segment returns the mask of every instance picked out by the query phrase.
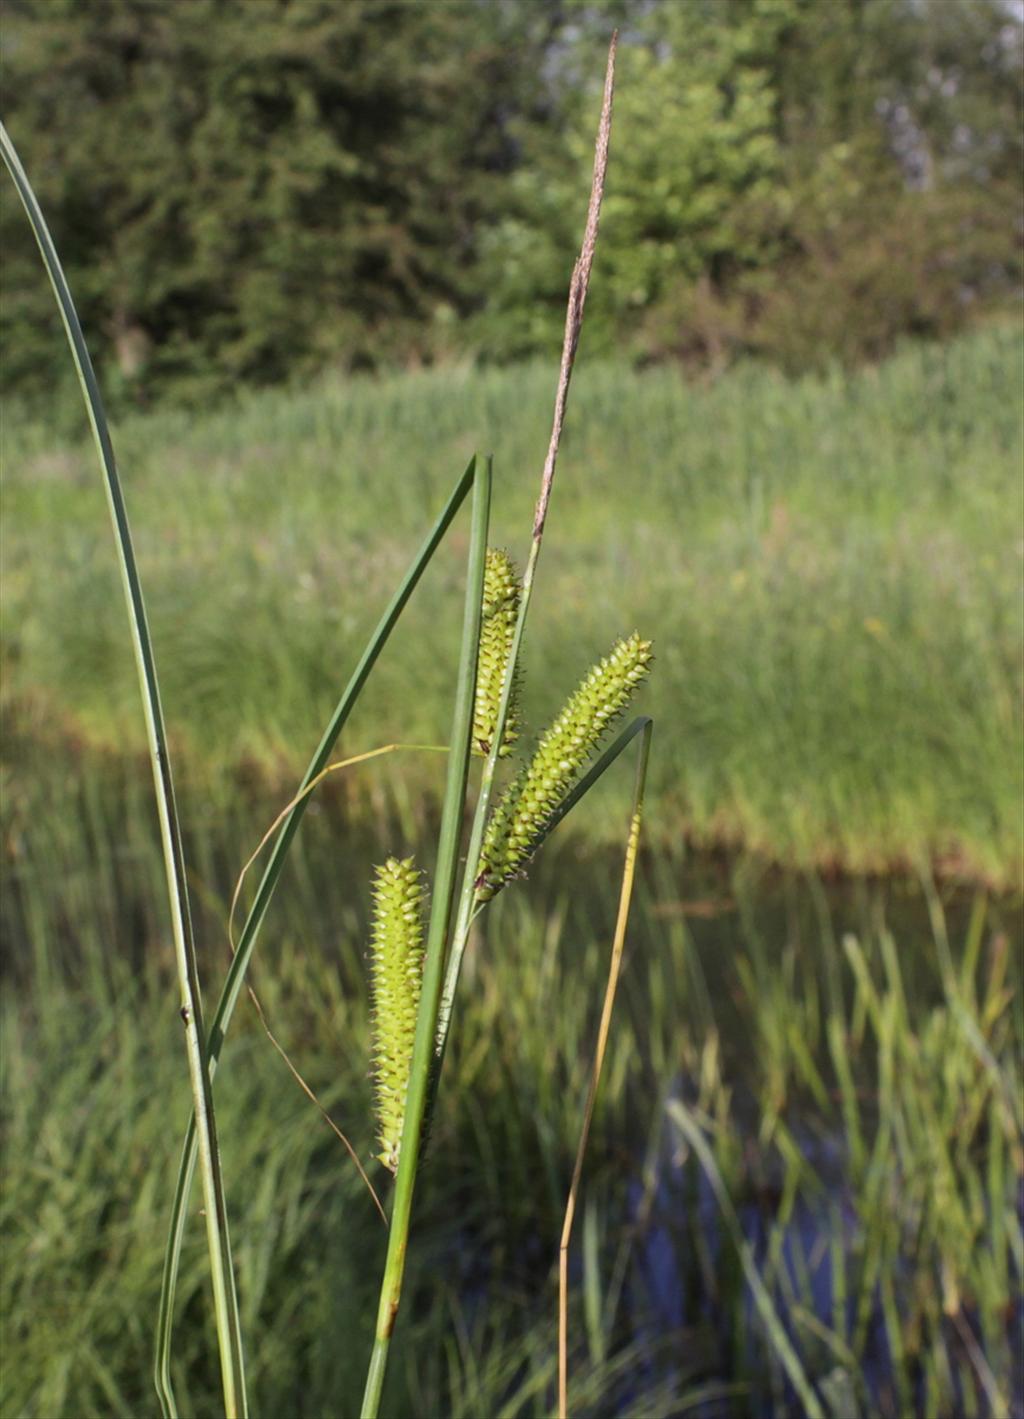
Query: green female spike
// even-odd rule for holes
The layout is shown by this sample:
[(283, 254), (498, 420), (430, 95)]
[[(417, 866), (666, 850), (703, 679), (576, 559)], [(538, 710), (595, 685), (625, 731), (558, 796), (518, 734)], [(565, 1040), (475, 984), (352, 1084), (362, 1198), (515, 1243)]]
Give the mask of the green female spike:
[[(472, 751), (486, 758), (494, 735), (503, 683), (518, 616), (522, 585), (515, 564), (506, 552), (488, 548), (486, 555), (482, 611), (472, 734)], [(507, 755), (518, 736), (518, 683), (514, 680), (510, 707), (499, 752), (501, 756)]]
[(371, 951), (373, 1001), (373, 1070), (381, 1151), (377, 1156), (394, 1174), (397, 1170), (423, 970), (423, 873), (413, 867), (413, 857), (400, 861), (392, 856), (376, 870)]
[(638, 685), (646, 677), (652, 657), (651, 643), (634, 634), (616, 642), (609, 654), (590, 670), (539, 743), (532, 759), (513, 779), (497, 806), (485, 832), (476, 882), (477, 901), (487, 901), (524, 867), (542, 841), (552, 817), (603, 736), (626, 707)]

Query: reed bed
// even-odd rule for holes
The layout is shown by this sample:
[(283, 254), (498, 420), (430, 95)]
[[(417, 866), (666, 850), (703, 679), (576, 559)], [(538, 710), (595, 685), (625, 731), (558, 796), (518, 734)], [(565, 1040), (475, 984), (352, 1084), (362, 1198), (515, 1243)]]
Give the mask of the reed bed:
[[(767, 1415), (788, 1391), (702, 1167), (675, 1122), (679, 1104), (701, 1125), (765, 1284), (815, 1389), (840, 1412), (849, 1393), (865, 1415), (1015, 1413), (1022, 1313), (1010, 1303), (1024, 1275), (1019, 1204), (1022, 1162), (1014, 1113), (1022, 1042), (1020, 901), (941, 889), (932, 902), (917, 880), (833, 880), (776, 871), (757, 859), (694, 858), (679, 850), (650, 853), (642, 869), (570, 1276), (573, 1407), (580, 1415), (675, 1413), (704, 1394), (701, 1416)], [(167, 1163), (186, 1121), (171, 951), (160, 906), (162, 868), (144, 772), (62, 751), (34, 765), (50, 786), (37, 801), (34, 833), (5, 818), (9, 861), (2, 922), (11, 971), (2, 997), (5, 1130), (2, 1412), (34, 1415), (150, 1412), (150, 1357), (171, 1183)], [(449, 1055), (450, 1084), (439, 1097), (389, 1398), (395, 1413), (549, 1415), (553, 1401), (556, 1249), (604, 975), (619, 853), (576, 831), (551, 841), (524, 890), (499, 897), (466, 961), (468, 996)], [(262, 1412), (314, 1416), (357, 1408), (375, 1298), (371, 1276), (384, 1229), (343, 1148), (295, 1086), (249, 1010), (240, 1011), (218, 1108), (251, 1385)], [(376, 1151), (369, 1075), (369, 883), (380, 837), (406, 847), (430, 829), (381, 796), (377, 817), (358, 816), (342, 787), (325, 793), (295, 846), (280, 903), (271, 912), (253, 979), (277, 1035), (364, 1159)], [(227, 816), (184, 809), (198, 934), (219, 942), (242, 845), (272, 804), (265, 786), (251, 785)], [(193, 1225), (183, 1254), (174, 1376), (183, 1412), (213, 1416), (223, 1401), (210, 1343), (204, 1238)]]

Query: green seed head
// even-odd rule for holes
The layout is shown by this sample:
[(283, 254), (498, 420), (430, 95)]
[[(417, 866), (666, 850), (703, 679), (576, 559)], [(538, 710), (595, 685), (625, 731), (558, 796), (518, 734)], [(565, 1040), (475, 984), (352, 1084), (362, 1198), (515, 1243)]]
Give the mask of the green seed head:
[(540, 741), (531, 761), (511, 781), (488, 823), (481, 852), (476, 891), (478, 900), (487, 900), (524, 867), (538, 847), (554, 814), (608, 728), (623, 712), (636, 689), (648, 673), (652, 655), (651, 643), (634, 634), (615, 643), (608, 655), (590, 670)]
[(373, 1009), (373, 1068), (379, 1136), (382, 1148), (377, 1157), (394, 1173), (397, 1169), (423, 971), (423, 874), (413, 866), (413, 857), (402, 861), (391, 856), (375, 873), (371, 954)]
[[(500, 697), (519, 610), (521, 585), (515, 565), (506, 552), (488, 548), (486, 555), (482, 615), (472, 737), (472, 752), (484, 756), (489, 753), (497, 721)], [(500, 753), (504, 757), (518, 736), (518, 684), (514, 681)]]

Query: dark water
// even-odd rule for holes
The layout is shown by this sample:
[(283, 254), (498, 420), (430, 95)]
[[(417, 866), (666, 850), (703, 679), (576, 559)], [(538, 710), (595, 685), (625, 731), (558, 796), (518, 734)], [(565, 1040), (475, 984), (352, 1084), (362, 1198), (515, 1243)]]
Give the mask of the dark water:
[[(857, 1322), (857, 1302), (842, 1294), (835, 1254), (839, 1248), (848, 1274), (864, 1237), (843, 1138), (838, 1134), (831, 1139), (806, 1138), (806, 1157), (829, 1192), (826, 1201), (797, 1197), (784, 1223), (769, 1198), (753, 1199), (737, 1207), (737, 1218), (751, 1263), (763, 1276), (771, 1265), (785, 1274), (786, 1282), (770, 1288), (778, 1321), (798, 1355), (807, 1330), (789, 1320), (787, 1298), (794, 1293), (822, 1328), (852, 1336)], [(706, 1327), (719, 1334), (728, 1333), (739, 1317), (742, 1337), (736, 1370), (752, 1379), (740, 1410), (732, 1397), (713, 1397), (688, 1412), (715, 1419), (743, 1412), (762, 1417), (803, 1413), (801, 1402), (778, 1362), (768, 1361), (773, 1381), (767, 1392), (757, 1381), (766, 1368), (764, 1326), (746, 1276), (738, 1276), (735, 1291), (725, 1308), (693, 1279), (694, 1263), (683, 1258), (672, 1229), (663, 1222), (648, 1225), (630, 1284), (649, 1311), (644, 1326), (682, 1333)], [(879, 1286), (875, 1286), (855, 1372), (842, 1363), (814, 1377), (814, 1386), (829, 1415), (904, 1414), (903, 1398), (909, 1393), (913, 1413), (929, 1413), (928, 1395), (920, 1377), (902, 1392), (895, 1378), (893, 1349)], [(967, 1307), (943, 1326), (943, 1339), (948, 1349), (951, 1389), (949, 1413), (1002, 1419), (1024, 1414), (1024, 1308), (1020, 1273), (1013, 1271), (1013, 1293), (1007, 1297), (1006, 1342), (1015, 1361), (1010, 1370), (1009, 1410), (964, 1379), (986, 1347), (976, 1308)], [(653, 1216), (687, 1216), (690, 1237), (698, 1237), (717, 1271), (735, 1244), (707, 1175), (691, 1159), (685, 1164), (667, 1148), (661, 1159)], [(630, 1187), (634, 1222), (651, 1208), (638, 1179)], [(910, 1265), (903, 1263), (893, 1281), (897, 1292), (910, 1275)], [(1017, 1221), (1024, 1226), (1024, 1186), (1018, 1186)]]

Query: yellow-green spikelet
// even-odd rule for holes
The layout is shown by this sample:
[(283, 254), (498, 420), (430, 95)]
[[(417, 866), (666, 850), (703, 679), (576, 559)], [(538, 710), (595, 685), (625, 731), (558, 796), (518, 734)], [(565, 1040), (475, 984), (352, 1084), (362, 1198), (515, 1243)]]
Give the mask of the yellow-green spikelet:
[(615, 643), (608, 655), (590, 670), (540, 741), (531, 761), (511, 781), (488, 823), (481, 851), (476, 887), (477, 899), (487, 900), (524, 867), (536, 849), (556, 808), (560, 805), (605, 732), (626, 707), (635, 690), (647, 674), (652, 656), (651, 643), (635, 633)]
[(413, 866), (413, 857), (401, 861), (391, 856), (375, 873), (371, 955), (373, 1006), (373, 1069), (381, 1153), (376, 1156), (393, 1172), (397, 1170), (423, 970), (423, 874)]
[[(483, 600), (471, 745), (474, 753), (485, 756), (489, 753), (496, 726), (500, 697), (520, 606), (521, 584), (515, 564), (505, 551), (488, 548), (486, 553)], [(518, 683), (514, 678), (505, 729), (499, 754), (507, 755), (518, 736)]]

